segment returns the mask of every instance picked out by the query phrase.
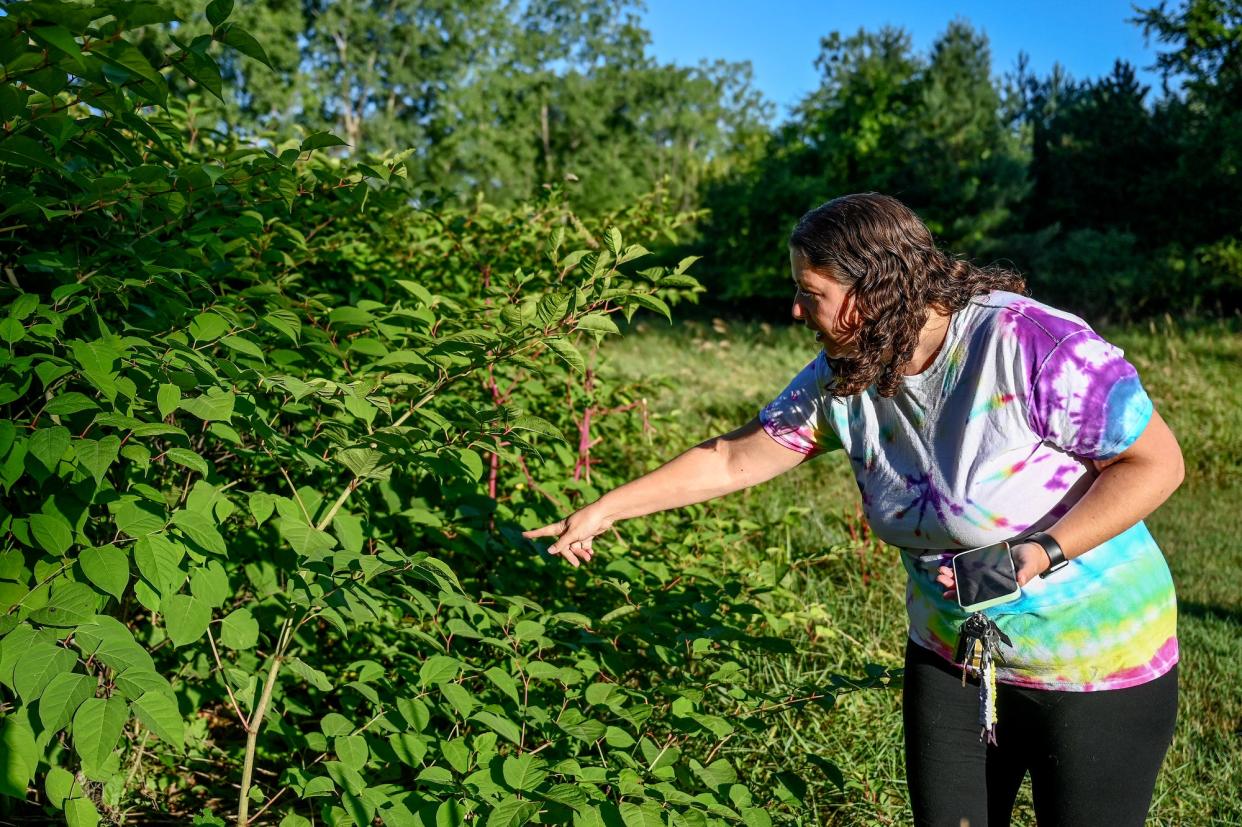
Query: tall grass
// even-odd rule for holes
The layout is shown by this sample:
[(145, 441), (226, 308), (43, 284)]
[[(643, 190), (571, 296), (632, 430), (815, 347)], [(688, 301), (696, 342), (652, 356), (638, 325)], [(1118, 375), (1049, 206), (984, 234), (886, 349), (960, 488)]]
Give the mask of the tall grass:
[[(1158, 783), (1150, 823), (1164, 825), (1242, 824), (1242, 469), (1242, 333), (1234, 322), (1182, 324), (1167, 320), (1146, 326), (1102, 331), (1134, 361), (1154, 402), (1180, 439), (1188, 470), (1186, 483), (1148, 522), (1169, 558), (1180, 597), (1181, 701), (1177, 734)], [(789, 687), (831, 686), (834, 675), (861, 675), (880, 666), (899, 668), (905, 639), (904, 577), (894, 551), (871, 539), (859, 517), (858, 498), (849, 468), (839, 455), (827, 455), (765, 485), (704, 506), (700, 513), (747, 520), (758, 526), (717, 563), (734, 572), (769, 578), (776, 570), (773, 631), (793, 643), (795, 654), (753, 660), (754, 684), (777, 693)], [(635, 457), (635, 473), (713, 434), (727, 431), (750, 419), (816, 352), (804, 329), (717, 321), (639, 326), (639, 333), (610, 346), (603, 369), (627, 379), (665, 379), (664, 391), (649, 401), (663, 455)], [(732, 740), (721, 752), (754, 781), (765, 784), (778, 770), (797, 769), (809, 783), (805, 824), (908, 824), (911, 819), (904, 782), (899, 692), (890, 687), (842, 693), (833, 707), (797, 703), (773, 712), (745, 737)], [(1033, 823), (1028, 791), (1020, 798), (1016, 823)]]

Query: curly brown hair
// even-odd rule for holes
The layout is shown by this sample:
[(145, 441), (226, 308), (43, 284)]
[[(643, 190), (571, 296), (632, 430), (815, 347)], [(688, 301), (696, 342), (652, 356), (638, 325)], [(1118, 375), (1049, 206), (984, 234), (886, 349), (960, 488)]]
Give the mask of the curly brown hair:
[(1021, 275), (997, 266), (980, 267), (937, 250), (930, 231), (915, 213), (895, 198), (877, 193), (861, 193), (838, 197), (804, 214), (790, 235), (789, 246), (803, 254), (816, 272), (841, 283), (853, 300), (858, 320), (852, 331), (860, 356), (829, 360), (835, 380), (829, 390), (836, 398), (855, 395), (875, 383), (880, 396), (893, 397), (901, 381), (901, 367), (911, 360), (931, 308), (950, 313), (963, 309), (972, 298), (996, 289), (1025, 294), (1027, 288)]

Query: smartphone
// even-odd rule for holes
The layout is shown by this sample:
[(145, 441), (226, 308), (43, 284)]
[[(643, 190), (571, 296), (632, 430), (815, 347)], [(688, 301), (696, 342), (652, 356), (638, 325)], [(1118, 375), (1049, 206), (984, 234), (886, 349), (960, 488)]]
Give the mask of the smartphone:
[(973, 612), (1015, 600), (1021, 596), (1021, 590), (1017, 582), (1016, 571), (1008, 541), (959, 552), (952, 559), (958, 602), (964, 611)]

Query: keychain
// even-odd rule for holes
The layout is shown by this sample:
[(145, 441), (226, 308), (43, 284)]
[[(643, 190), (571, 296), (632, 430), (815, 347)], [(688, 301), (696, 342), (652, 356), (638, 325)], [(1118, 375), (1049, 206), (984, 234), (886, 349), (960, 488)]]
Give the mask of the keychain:
[[(979, 610), (970, 615), (964, 622), (960, 630), (955, 660), (963, 668), (962, 679), (964, 687), (969, 670), (974, 670), (980, 678), (979, 703), (980, 740), (993, 745), (997, 744), (995, 731), (996, 723), (996, 659), (1003, 660), (1000, 643), (1013, 647), (1010, 638), (989, 618)], [(979, 664), (976, 668), (973, 664), (977, 657)]]

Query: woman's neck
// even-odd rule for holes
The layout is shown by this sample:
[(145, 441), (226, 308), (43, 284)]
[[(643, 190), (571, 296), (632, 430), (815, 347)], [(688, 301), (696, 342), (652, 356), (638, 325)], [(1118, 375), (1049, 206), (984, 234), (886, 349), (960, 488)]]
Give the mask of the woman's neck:
[(943, 346), (947, 336), (948, 327), (951, 320), (951, 314), (932, 308), (925, 324), (920, 332), (918, 344), (911, 359), (902, 369), (902, 374), (908, 376), (917, 375), (928, 369), (935, 360)]

